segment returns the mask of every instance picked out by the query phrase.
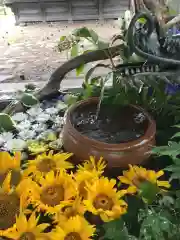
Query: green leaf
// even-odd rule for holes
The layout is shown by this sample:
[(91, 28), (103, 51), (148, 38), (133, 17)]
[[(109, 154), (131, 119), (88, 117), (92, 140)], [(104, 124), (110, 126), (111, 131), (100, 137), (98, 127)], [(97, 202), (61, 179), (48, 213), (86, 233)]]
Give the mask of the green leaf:
[(90, 83), (92, 85), (99, 85), (101, 83), (102, 77), (100, 76), (96, 76), (98, 77), (91, 78)]
[(90, 38), (91, 38), (94, 44), (96, 44), (98, 40), (98, 38), (99, 38), (97, 34), (94, 30), (86, 28), (87, 27), (82, 27), (84, 28), (80, 28), (74, 31), (73, 34), (74, 35), (80, 37), (87, 38), (85, 39)]
[(98, 41), (97, 44), (98, 49), (105, 49), (109, 47), (109, 43), (101, 41)]
[(30, 107), (38, 103), (39, 103), (38, 99), (33, 95), (29, 93), (24, 93), (20, 101), (24, 104), (23, 105), (27, 106), (25, 107)]
[(93, 30), (91, 30), (93, 29), (89, 30), (90, 35), (92, 39), (95, 44), (97, 43), (99, 37), (98, 37), (97, 33)]
[(78, 54), (78, 44), (74, 44), (71, 49), (71, 57), (76, 57)]
[(180, 209), (180, 198), (177, 198), (175, 202), (175, 208)]
[[(171, 232), (172, 228), (172, 224), (169, 219), (165, 216), (163, 216), (164, 212), (164, 211), (157, 212), (153, 209), (148, 209), (148, 212), (146, 209), (144, 221), (142, 222), (140, 232), (140, 239), (159, 240), (159, 239), (163, 240), (168, 239), (174, 239), (172, 238), (165, 238), (163, 237)], [(164, 233), (168, 233), (166, 234), (164, 235)]]
[(74, 95), (69, 94), (66, 94), (65, 98), (64, 96), (64, 100), (65, 104), (69, 105), (69, 106), (77, 102), (78, 97)]
[(64, 41), (66, 38), (66, 36), (61, 36), (60, 39), (60, 41)]
[(180, 124), (178, 124), (176, 125), (171, 126), (174, 127), (180, 128)]
[(180, 171), (177, 173), (173, 173), (169, 179), (169, 183), (170, 182), (175, 179), (180, 179)]
[(180, 166), (176, 165), (172, 165), (167, 167), (163, 170), (169, 171), (175, 173), (179, 173), (180, 175)]
[(82, 64), (77, 68), (76, 69), (76, 76), (78, 76), (83, 72), (84, 68), (84, 66), (86, 65)]
[(169, 141), (168, 144), (170, 146), (166, 146), (154, 147), (156, 148), (152, 149), (152, 153), (162, 156), (165, 155), (169, 156), (173, 158), (177, 158), (176, 157), (180, 152), (180, 143), (174, 142)]
[(92, 52), (92, 50), (86, 50), (82, 53), (84, 54)]
[(7, 132), (10, 132), (16, 129), (16, 125), (15, 123), (8, 114), (2, 113), (0, 113), (0, 128), (2, 132), (3, 130)]
[(158, 202), (162, 205), (164, 205), (169, 207), (170, 206), (174, 204), (174, 199), (170, 196), (163, 196), (163, 198)]
[(141, 197), (146, 199), (149, 203), (151, 203), (156, 199), (156, 195), (158, 194), (160, 190), (157, 185), (147, 181), (142, 183), (141, 183), (139, 187), (140, 191), (140, 195)]
[(91, 37), (91, 35), (88, 29), (89, 28), (83, 27), (78, 29), (77, 29), (72, 33), (73, 35), (86, 38)]
[(179, 199), (180, 197), (180, 190), (177, 190), (176, 193), (176, 195)]
[(119, 220), (115, 220), (104, 224), (103, 227), (105, 232), (104, 239), (116, 240), (120, 240), (121, 239), (126, 240), (131, 239), (128, 237), (130, 237), (128, 233), (128, 231), (122, 219), (117, 219)]
[(173, 140), (173, 138), (177, 138), (180, 137), (180, 132), (178, 132), (171, 137)]
[(137, 20), (139, 21), (137, 22), (144, 24), (146, 23), (146, 19), (145, 18), (141, 18)]
[(93, 87), (93, 86), (89, 84), (86, 84), (85, 89), (83, 93), (83, 99), (86, 99), (90, 97), (91, 95), (92, 97)]

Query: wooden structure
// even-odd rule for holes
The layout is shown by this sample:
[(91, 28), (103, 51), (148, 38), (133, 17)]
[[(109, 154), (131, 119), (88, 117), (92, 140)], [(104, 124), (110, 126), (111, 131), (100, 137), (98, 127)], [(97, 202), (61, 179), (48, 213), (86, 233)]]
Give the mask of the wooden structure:
[(68, 21), (91, 20), (118, 19), (129, 7), (129, 0), (6, 0), (6, 6), (10, 7), (14, 13), (16, 18), (16, 23), (27, 22), (36, 22), (41, 21), (39, 22), (45, 21), (43, 22), (52, 21)]

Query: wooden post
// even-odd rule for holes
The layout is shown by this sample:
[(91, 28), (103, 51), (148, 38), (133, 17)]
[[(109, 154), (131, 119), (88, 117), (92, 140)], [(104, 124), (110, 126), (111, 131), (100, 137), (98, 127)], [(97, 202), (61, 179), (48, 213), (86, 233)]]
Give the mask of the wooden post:
[(20, 21), (19, 15), (19, 11), (17, 5), (13, 3), (11, 7), (12, 11), (13, 12), (14, 12), (15, 19), (16, 25), (19, 25)]
[(40, 8), (42, 16), (42, 21), (45, 22), (46, 22), (46, 17), (45, 8), (44, 1), (40, 2)]
[(68, 23), (73, 23), (73, 13), (72, 4), (71, 0), (67, 0), (68, 5), (69, 13)]
[(98, 11), (99, 17), (99, 21), (103, 23), (104, 21), (103, 8), (103, 0), (98, 0)]

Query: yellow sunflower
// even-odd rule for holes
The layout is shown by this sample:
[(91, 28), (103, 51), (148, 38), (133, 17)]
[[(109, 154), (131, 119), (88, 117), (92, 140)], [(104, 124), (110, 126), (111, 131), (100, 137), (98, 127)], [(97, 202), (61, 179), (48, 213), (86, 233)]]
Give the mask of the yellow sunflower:
[(129, 165), (129, 170), (125, 171), (123, 171), (123, 176), (119, 176), (118, 178), (120, 181), (120, 182), (125, 184), (130, 185), (127, 190), (128, 193), (133, 194), (137, 193), (139, 190), (140, 185), (145, 182), (149, 182), (156, 185), (161, 188), (161, 187), (166, 188), (170, 188), (170, 185), (168, 181), (161, 181), (157, 180), (163, 175), (164, 175), (164, 172), (161, 170), (157, 172), (156, 172), (152, 170), (148, 170), (142, 167)]
[(93, 156), (92, 157), (91, 155), (89, 160), (84, 160), (86, 161), (82, 164), (78, 165), (78, 169), (77, 172), (86, 171), (92, 171), (96, 172), (98, 176), (101, 176), (103, 173), (106, 166), (106, 164), (102, 157), (101, 157), (97, 162)]
[(73, 199), (77, 194), (77, 189), (76, 184), (70, 175), (69, 175), (64, 171), (62, 170), (56, 173), (52, 171), (48, 173), (45, 177), (41, 177), (39, 181), (40, 186), (34, 182), (33, 182), (31, 191), (32, 191), (31, 197), (31, 201), (33, 205), (37, 206), (38, 211), (39, 210), (46, 211), (47, 214), (52, 214), (58, 212), (61, 208), (61, 203), (64, 201), (68, 201)]
[(95, 215), (100, 215), (101, 219), (106, 222), (113, 220), (120, 217), (121, 215), (126, 213), (127, 211), (127, 203), (123, 200), (120, 198), (126, 194), (126, 190), (117, 191), (116, 187), (115, 189), (116, 182), (117, 181), (113, 179), (109, 180), (108, 178), (103, 178), (96, 180), (93, 184), (93, 185), (88, 184), (87, 187), (88, 195), (88, 199), (83, 201), (85, 205), (87, 210)]
[(6, 236), (7, 237), (14, 240), (26, 240), (24, 239), (31, 240), (42, 240), (46, 239), (47, 236), (48, 238), (48, 234), (42, 232), (50, 225), (46, 223), (45, 223), (38, 225), (39, 217), (36, 217), (35, 212), (33, 212), (28, 220), (27, 220), (26, 216), (22, 211), (17, 218), (16, 216), (16, 221), (14, 227), (11, 231), (12, 232), (7, 233)]
[(28, 203), (29, 187), (29, 181), (28, 179), (24, 180), (21, 181), (16, 188), (12, 188), (10, 187), (11, 177), (11, 172), (9, 172), (6, 177), (1, 187), (0, 192), (0, 236), (4, 236), (4, 234), (6, 234), (10, 231), (11, 231), (16, 221), (16, 215), (17, 215), (21, 212), (19, 211), (25, 210), (29, 202)]
[(35, 178), (39, 179), (41, 176), (45, 176), (48, 172), (63, 169), (68, 169), (73, 168), (73, 165), (69, 162), (66, 160), (69, 158), (74, 154), (70, 153), (61, 153), (53, 154), (53, 151), (50, 151), (48, 154), (44, 153), (40, 155), (37, 156), (36, 159), (32, 160), (29, 160), (27, 164), (27, 168), (28, 169), (24, 170), (24, 175), (28, 176), (28, 175), (32, 174)]
[(72, 217), (65, 222), (63, 222), (61, 227), (57, 227), (55, 231), (51, 233), (50, 234), (52, 240), (89, 240), (93, 237), (95, 232), (95, 228), (94, 226), (89, 224), (84, 218), (79, 216), (74, 216), (76, 217)]
[(60, 224), (67, 221), (70, 217), (73, 217), (77, 215), (82, 216), (83, 216), (85, 212), (85, 208), (81, 198), (80, 197), (76, 197), (76, 199), (71, 201), (63, 202), (61, 205), (61, 210), (57, 213), (56, 213), (55, 217), (55, 221), (59, 223)]
[(12, 157), (8, 152), (0, 152), (0, 184), (2, 184), (6, 177), (9, 171), (11, 171), (11, 184), (12, 186), (16, 186), (20, 181), (22, 176), (21, 174), (21, 170), (20, 166), (21, 162), (21, 153), (16, 151)]
[(78, 171), (74, 174), (74, 178), (78, 186), (78, 188), (79, 196), (83, 198), (84, 199), (88, 198), (87, 197), (87, 193), (86, 186), (87, 183), (92, 184), (95, 180), (99, 179), (97, 171), (89, 171), (85, 170), (83, 171)]

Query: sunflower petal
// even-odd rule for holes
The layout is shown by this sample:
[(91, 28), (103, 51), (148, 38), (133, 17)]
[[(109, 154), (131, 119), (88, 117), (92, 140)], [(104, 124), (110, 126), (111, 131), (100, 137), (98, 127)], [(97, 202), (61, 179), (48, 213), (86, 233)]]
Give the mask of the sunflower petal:
[(137, 191), (137, 187), (133, 186), (130, 186), (129, 188), (128, 186), (127, 193), (132, 194), (136, 193)]
[(128, 184), (132, 184), (132, 182), (127, 178), (123, 176), (119, 176), (118, 179), (119, 179), (121, 183)]
[(7, 174), (5, 179), (2, 185), (2, 188), (4, 192), (9, 193), (11, 188), (10, 186), (11, 178), (11, 172), (10, 170), (8, 174)]
[(160, 187), (170, 188), (171, 186), (169, 182), (167, 181), (157, 181), (157, 185)]
[(156, 177), (158, 178), (164, 175), (164, 172), (165, 171), (161, 170), (156, 173)]
[(27, 222), (26, 215), (25, 217), (24, 213), (21, 212), (19, 216), (17, 217), (16, 218), (16, 225), (17, 231), (22, 233), (25, 232), (26, 232), (28, 224)]
[(28, 221), (28, 230), (30, 230), (34, 228), (36, 226), (39, 219), (40, 218), (36, 218), (36, 214), (37, 213), (33, 212), (30, 217)]
[(43, 232), (47, 227), (49, 227), (50, 224), (46, 223), (42, 223), (44, 224), (41, 224), (36, 227), (39, 231), (39, 232)]

